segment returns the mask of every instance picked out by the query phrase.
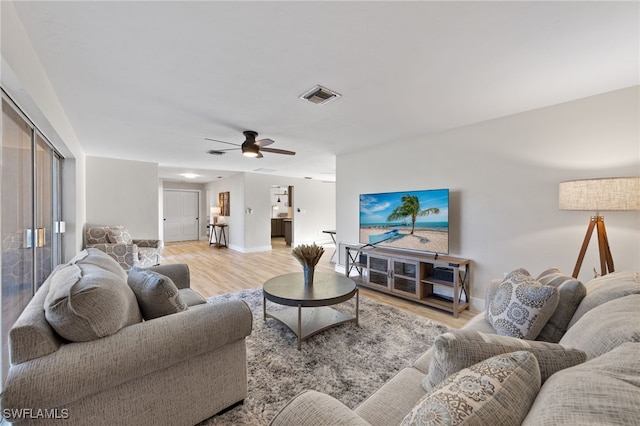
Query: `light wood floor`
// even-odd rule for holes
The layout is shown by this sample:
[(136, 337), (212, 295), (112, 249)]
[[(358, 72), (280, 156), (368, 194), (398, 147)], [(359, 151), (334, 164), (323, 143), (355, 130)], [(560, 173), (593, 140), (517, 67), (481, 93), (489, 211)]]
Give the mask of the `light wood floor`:
[[(259, 287), (268, 279), (281, 274), (301, 271), (301, 266), (291, 254), (291, 247), (286, 246), (283, 238), (273, 238), (272, 243), (273, 251), (250, 253), (242, 253), (226, 248), (217, 248), (209, 245), (207, 240), (170, 243), (166, 243), (162, 256), (162, 264), (185, 263), (189, 265), (191, 276), (191, 287), (206, 297)], [(457, 319), (447, 312), (424, 306), (420, 304), (361, 287), (360, 295), (397, 308), (441, 322), (451, 327), (458, 328), (465, 324), (477, 312), (463, 311)], [(316, 267), (317, 271), (335, 272), (334, 265), (328, 261), (334, 250), (333, 246), (326, 246), (324, 255)]]

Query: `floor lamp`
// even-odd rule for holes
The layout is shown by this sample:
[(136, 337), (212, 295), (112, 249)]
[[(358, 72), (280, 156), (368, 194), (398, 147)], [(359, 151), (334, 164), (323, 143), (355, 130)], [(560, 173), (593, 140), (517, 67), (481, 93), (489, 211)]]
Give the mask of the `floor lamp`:
[(616, 177), (612, 178), (587, 179), (562, 182), (559, 185), (559, 209), (564, 210), (595, 211), (595, 216), (591, 216), (586, 233), (572, 276), (577, 279), (593, 230), (597, 228), (601, 272), (601, 276), (614, 271), (614, 266), (604, 223), (604, 217), (600, 215), (600, 211), (623, 211), (640, 210), (640, 177)]

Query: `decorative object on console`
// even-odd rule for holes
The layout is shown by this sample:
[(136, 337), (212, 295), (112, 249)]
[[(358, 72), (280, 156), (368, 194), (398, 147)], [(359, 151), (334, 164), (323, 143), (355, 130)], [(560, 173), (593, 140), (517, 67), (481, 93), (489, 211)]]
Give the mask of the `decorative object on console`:
[(600, 258), (601, 276), (614, 271), (614, 266), (604, 223), (604, 218), (599, 211), (627, 211), (640, 210), (640, 177), (615, 177), (613, 178), (599, 178), (560, 182), (559, 187), (559, 210), (596, 211), (595, 215), (591, 217), (587, 230), (572, 276), (577, 278), (592, 234), (595, 226), (597, 230)]
[(292, 250), (292, 255), (299, 261), (303, 268), (304, 281), (305, 285), (312, 285), (315, 266), (319, 261), (324, 252), (324, 248), (315, 244), (315, 243), (311, 245), (300, 245)]
[(218, 206), (212, 206), (210, 209), (210, 224), (215, 226), (216, 222), (217, 224), (218, 218), (221, 214), (221, 208)]

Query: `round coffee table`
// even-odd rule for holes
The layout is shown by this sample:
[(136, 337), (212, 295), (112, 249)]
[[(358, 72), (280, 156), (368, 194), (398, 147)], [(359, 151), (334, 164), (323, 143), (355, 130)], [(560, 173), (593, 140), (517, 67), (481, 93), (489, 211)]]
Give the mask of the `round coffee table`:
[[(315, 272), (314, 277), (314, 283), (309, 286), (305, 286), (302, 273), (294, 273), (277, 276), (266, 281), (263, 286), (263, 319), (274, 318), (293, 331), (298, 336), (298, 349), (300, 350), (302, 341), (319, 332), (331, 327), (348, 322), (354, 322), (358, 325), (359, 313), (359, 294), (355, 282), (346, 276), (335, 273)], [(350, 316), (329, 307), (350, 300), (355, 295), (356, 297), (355, 316)], [(283, 309), (267, 312), (266, 300), (288, 307)]]

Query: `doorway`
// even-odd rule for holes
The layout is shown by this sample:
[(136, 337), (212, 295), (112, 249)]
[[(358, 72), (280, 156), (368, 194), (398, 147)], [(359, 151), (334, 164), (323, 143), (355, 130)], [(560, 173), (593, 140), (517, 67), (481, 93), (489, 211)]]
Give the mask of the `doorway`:
[(165, 189), (163, 192), (163, 236), (164, 241), (169, 242), (195, 240), (199, 240), (199, 200), (200, 196), (199, 191), (179, 190), (175, 190)]
[(270, 189), (271, 195), (271, 233), (272, 247), (284, 244), (291, 247), (293, 239), (293, 191), (294, 187), (290, 185), (286, 186), (272, 185)]

